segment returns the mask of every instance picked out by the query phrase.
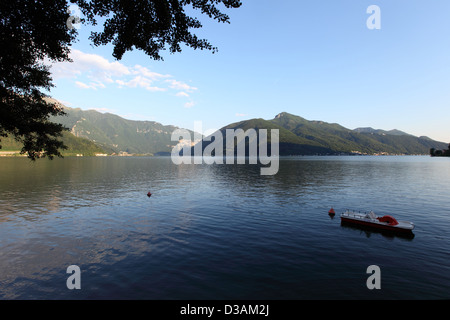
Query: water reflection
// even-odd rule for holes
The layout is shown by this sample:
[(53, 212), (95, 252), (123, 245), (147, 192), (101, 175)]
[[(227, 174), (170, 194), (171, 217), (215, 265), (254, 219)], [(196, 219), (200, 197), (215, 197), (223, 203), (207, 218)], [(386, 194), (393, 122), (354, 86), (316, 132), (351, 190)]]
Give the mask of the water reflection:
[(329, 163), (313, 163), (306, 161), (297, 161), (281, 160), (279, 171), (275, 176), (260, 176), (260, 165), (215, 165), (210, 168), (212, 176), (216, 183), (231, 187), (235, 193), (239, 193), (253, 197), (277, 197), (287, 199), (308, 195), (312, 196), (322, 192), (327, 192), (332, 191), (338, 186), (342, 187), (345, 177), (342, 173), (344, 169), (342, 164), (338, 163), (329, 164)]
[(410, 241), (414, 239), (415, 235), (413, 232), (409, 233), (396, 233), (391, 231), (385, 230), (381, 230), (373, 228), (371, 228), (367, 226), (356, 226), (343, 223), (341, 223), (341, 227), (345, 229), (354, 230), (358, 230), (362, 234), (363, 234), (368, 238), (369, 238), (374, 234), (379, 234), (383, 236), (384, 238), (389, 239), (391, 240), (395, 238), (399, 238), (404, 239)]
[[(450, 193), (450, 172), (446, 167), (426, 161), (360, 158), (300, 157), (281, 159), (278, 175), (260, 176), (260, 165), (174, 165), (169, 158), (70, 158), (30, 162), (26, 159), (0, 159), (0, 296), (7, 298), (202, 298), (237, 298), (279, 297), (290, 298), (307, 297), (313, 291), (317, 297), (339, 295), (344, 289), (350, 298), (361, 297), (360, 284), (342, 288), (317, 287), (318, 283), (328, 282), (343, 283), (350, 271), (359, 274), (367, 261), (376, 263), (381, 257), (398, 270), (414, 261), (414, 267), (407, 270), (410, 277), (428, 287), (428, 283), (445, 283), (439, 292), (448, 292), (450, 281), (442, 268), (448, 264), (448, 213), (441, 209), (448, 200), (442, 195)], [(339, 215), (344, 208), (366, 210), (395, 215), (415, 222), (421, 231), (411, 247), (410, 240), (397, 242), (398, 237), (374, 232), (339, 225)], [(83, 271), (84, 291), (75, 295), (65, 288), (65, 269), (72, 264), (79, 265)], [(425, 263), (434, 266), (433, 272), (445, 277), (420, 280)], [(327, 213), (331, 206), (337, 211), (333, 220)], [(393, 288), (396, 298), (408, 291)], [(419, 215), (425, 204), (429, 209), (425, 215)], [(386, 255), (386, 244), (393, 250)], [(147, 197), (147, 191), (152, 191), (152, 198)], [(388, 283), (397, 283), (395, 278)]]
[(175, 172), (175, 168), (167, 161), (157, 161), (147, 162), (143, 159), (133, 159), (70, 158), (66, 159), (56, 159), (52, 161), (43, 160), (32, 163), (26, 159), (2, 159), (0, 174), (0, 211), (21, 214), (25, 219), (29, 219), (38, 213), (54, 213), (60, 211), (92, 206), (92, 204), (108, 206), (118, 199), (127, 199), (136, 192), (147, 192), (148, 188), (156, 187), (162, 183), (166, 186), (168, 181), (177, 177), (170, 174)]

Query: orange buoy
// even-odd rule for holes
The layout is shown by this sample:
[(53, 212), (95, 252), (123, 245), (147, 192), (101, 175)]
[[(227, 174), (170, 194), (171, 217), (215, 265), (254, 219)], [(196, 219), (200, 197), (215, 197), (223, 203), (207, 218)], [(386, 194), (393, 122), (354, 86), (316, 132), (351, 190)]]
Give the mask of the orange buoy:
[(335, 215), (335, 210), (332, 208), (331, 208), (328, 213), (330, 214), (328, 215)]

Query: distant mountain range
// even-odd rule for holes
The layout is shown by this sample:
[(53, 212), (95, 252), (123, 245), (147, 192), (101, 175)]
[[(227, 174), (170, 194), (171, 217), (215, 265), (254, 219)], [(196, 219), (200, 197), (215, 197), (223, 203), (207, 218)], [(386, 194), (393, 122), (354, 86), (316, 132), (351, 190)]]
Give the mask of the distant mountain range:
[[(224, 138), (226, 129), (242, 129), (245, 131), (249, 129), (278, 129), (280, 142), (280, 155), (346, 154), (429, 154), (431, 148), (441, 149), (447, 146), (446, 143), (435, 141), (427, 137), (417, 137), (407, 133), (397, 130), (388, 131), (370, 128), (359, 128), (352, 130), (335, 123), (328, 123), (321, 121), (310, 121), (298, 116), (283, 112), (271, 120), (253, 119), (239, 122), (231, 124), (220, 129)], [(210, 143), (203, 141), (203, 147), (205, 147)]]
[(114, 154), (124, 153), (131, 154), (152, 155), (170, 152), (177, 142), (171, 141), (172, 132), (179, 128), (171, 125), (166, 126), (157, 122), (149, 121), (138, 121), (128, 120), (116, 115), (109, 113), (103, 113), (93, 110), (84, 111), (84, 110), (65, 107), (66, 116), (54, 118), (53, 121), (60, 123), (69, 129), (72, 135), (90, 140), (100, 147), (108, 154)]
[[(283, 112), (270, 120), (259, 119), (252, 119), (227, 125), (221, 129), (225, 138), (225, 129), (269, 129), (278, 129), (280, 137), (280, 155), (349, 154), (353, 153), (370, 154), (430, 154), (430, 148), (441, 149), (448, 147), (447, 143), (435, 141), (427, 137), (419, 137), (397, 130), (388, 131), (370, 128), (359, 128), (352, 130), (335, 123), (328, 123), (321, 121), (310, 121), (298, 116)], [(177, 142), (171, 141), (172, 132), (179, 128), (171, 125), (165, 125), (152, 121), (138, 121), (128, 120), (110, 113), (101, 113), (97, 111), (76, 109), (63, 106), (67, 116), (53, 118), (54, 121), (62, 124), (70, 130), (64, 133), (63, 140), (69, 149), (63, 152), (63, 155), (81, 154), (85, 155), (104, 154), (115, 154), (168, 155)], [(20, 150), (21, 146), (11, 138), (2, 138), (2, 151), (15, 150)], [(209, 143), (203, 140), (203, 148)], [(190, 130), (192, 141), (194, 135)]]
[[(93, 110), (82, 110), (78, 108), (70, 108), (53, 99), (48, 99), (49, 101), (58, 103), (66, 111), (66, 116), (51, 117), (51, 121), (62, 124), (69, 130), (63, 133), (62, 140), (69, 149), (60, 151), (64, 156), (81, 155), (90, 156), (98, 154), (109, 154), (126, 155), (130, 154), (147, 155), (167, 155), (178, 142), (171, 141), (171, 136), (172, 132), (179, 128), (171, 125), (165, 126), (157, 122), (149, 121), (132, 121), (110, 113), (103, 113)], [(0, 151), (20, 151), (22, 146), (11, 137), (1, 138), (2, 149)]]

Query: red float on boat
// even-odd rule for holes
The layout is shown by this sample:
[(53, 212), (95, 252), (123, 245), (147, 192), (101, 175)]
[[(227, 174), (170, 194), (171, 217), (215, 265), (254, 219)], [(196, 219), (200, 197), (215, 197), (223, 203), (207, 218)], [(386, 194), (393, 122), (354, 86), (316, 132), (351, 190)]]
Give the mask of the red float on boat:
[(392, 216), (386, 215), (379, 217), (372, 211), (368, 213), (361, 213), (348, 210), (341, 214), (341, 224), (349, 224), (369, 227), (377, 229), (403, 233), (411, 233), (414, 228), (414, 223), (407, 221), (398, 221)]
[(393, 217), (389, 215), (386, 215), (384, 216), (376, 219), (381, 222), (385, 222), (389, 224), (388, 225), (394, 226), (399, 224), (397, 220)]

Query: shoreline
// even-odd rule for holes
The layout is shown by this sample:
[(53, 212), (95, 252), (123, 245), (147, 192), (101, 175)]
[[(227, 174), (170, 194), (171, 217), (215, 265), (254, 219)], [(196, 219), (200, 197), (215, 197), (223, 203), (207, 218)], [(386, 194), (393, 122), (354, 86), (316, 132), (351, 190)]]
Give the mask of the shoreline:
[[(407, 156), (429, 156), (429, 154), (388, 154), (384, 153), (368, 154), (360, 154), (342, 153), (337, 154), (319, 154), (311, 155), (313, 154), (297, 155), (280, 155), (279, 158), (305, 157), (334, 157), (339, 156), (362, 157), (384, 157)], [(139, 154), (99, 154), (89, 155), (73, 153), (69, 153), (67, 154), (62, 154), (63, 158), (68, 157), (122, 157), (120, 158), (129, 157), (170, 157), (170, 155)], [(28, 156), (25, 154), (21, 154), (20, 151), (0, 151), (0, 157), (5, 157), (11, 158), (18, 157), (22, 158)], [(248, 159), (248, 156), (244, 157)]]

